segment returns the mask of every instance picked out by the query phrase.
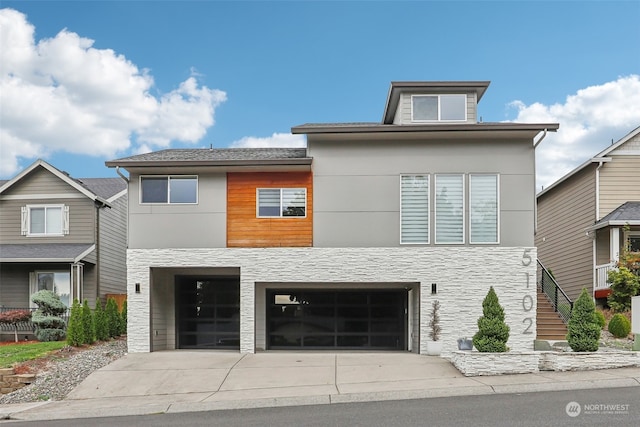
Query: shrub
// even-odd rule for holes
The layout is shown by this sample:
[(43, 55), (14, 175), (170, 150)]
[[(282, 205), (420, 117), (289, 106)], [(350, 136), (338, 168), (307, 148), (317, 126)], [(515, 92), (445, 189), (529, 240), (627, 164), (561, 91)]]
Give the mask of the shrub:
[(120, 335), (120, 317), (115, 299), (109, 298), (107, 301), (105, 308), (105, 314), (107, 321), (107, 326), (109, 333), (109, 337), (116, 337)]
[(432, 304), (431, 317), (429, 323), (430, 330), (429, 335), (432, 341), (438, 341), (441, 331), (439, 312), (440, 304), (438, 300), (434, 300)]
[(567, 342), (574, 352), (580, 352), (597, 351), (601, 328), (599, 326), (595, 311), (595, 304), (590, 294), (583, 288), (582, 292), (574, 304), (571, 317), (568, 324)]
[(504, 321), (504, 311), (499, 302), (497, 295), (491, 286), (489, 291), (483, 302), (483, 315), (478, 320), (479, 331), (473, 336), (473, 343), (477, 350), (481, 352), (504, 352), (508, 351), (507, 343), (509, 336), (509, 327)]
[(605, 316), (603, 312), (599, 310), (598, 309), (595, 313), (597, 322), (601, 329), (605, 328), (606, 322)]
[[(36, 338), (41, 341), (56, 341), (65, 338), (65, 323), (61, 316), (68, 309), (60, 300), (59, 296), (48, 290), (42, 290), (33, 294), (30, 300), (39, 306), (32, 314), (32, 322), (36, 328)], [(46, 332), (48, 330), (51, 332)]]
[(96, 299), (96, 302), (94, 312), (94, 321), (96, 337), (96, 340), (105, 341), (109, 339), (109, 333), (105, 315), (100, 299)]
[(631, 330), (631, 324), (628, 318), (620, 313), (616, 313), (611, 319), (608, 326), (608, 331), (617, 338), (624, 338), (628, 336)]
[(640, 277), (636, 275), (625, 266), (621, 266), (616, 270), (612, 270), (608, 272), (608, 281), (611, 285), (611, 293), (607, 300), (608, 305), (616, 312), (623, 312), (628, 311), (631, 307), (631, 297), (639, 294), (640, 290)]
[(120, 334), (123, 335), (127, 334), (127, 328), (128, 322), (127, 313), (128, 307), (126, 298), (123, 303), (121, 314), (121, 320), (120, 324), (121, 324)]
[(80, 346), (85, 342), (84, 335), (84, 330), (82, 327), (82, 307), (77, 299), (74, 299), (70, 310), (70, 314), (67, 329), (67, 333), (66, 340), (68, 345), (76, 347)]
[(93, 344), (95, 341), (95, 327), (91, 310), (88, 305), (88, 301), (85, 299), (83, 304), (82, 311), (82, 324), (84, 341), (82, 342), (85, 344)]

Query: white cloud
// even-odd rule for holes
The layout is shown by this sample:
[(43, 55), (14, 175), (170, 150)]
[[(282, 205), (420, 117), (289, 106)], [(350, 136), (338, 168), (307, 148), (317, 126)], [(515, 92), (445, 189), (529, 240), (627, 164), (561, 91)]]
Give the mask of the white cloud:
[(54, 37), (36, 42), (34, 38), (35, 28), (27, 20), (25, 15), (12, 9), (0, 9), (0, 39), (4, 40), (0, 54), (0, 121), (2, 125), (0, 152), (0, 176), (11, 176), (21, 168), (20, 159), (30, 159), (61, 151), (78, 154), (111, 157), (134, 146), (134, 152), (167, 146), (173, 141), (194, 143), (200, 140), (214, 123), (215, 108), (227, 99), (224, 92), (199, 85), (195, 72), (176, 89), (157, 98), (149, 93), (155, 89), (152, 76), (113, 50), (92, 48), (94, 41), (64, 29)]
[(302, 135), (296, 135), (285, 133), (274, 133), (269, 137), (244, 137), (239, 140), (235, 141), (231, 144), (231, 147), (238, 148), (244, 147), (251, 148), (287, 147), (298, 148), (306, 147), (305, 137)]
[(519, 101), (512, 102), (511, 106), (517, 109), (518, 114), (514, 122), (560, 123), (560, 128), (557, 133), (549, 133), (536, 150), (537, 182), (538, 189), (548, 186), (610, 145), (613, 138), (615, 142), (640, 125), (640, 75), (630, 75), (599, 85), (578, 90), (576, 94), (568, 96), (563, 104), (546, 105), (539, 103), (527, 105)]

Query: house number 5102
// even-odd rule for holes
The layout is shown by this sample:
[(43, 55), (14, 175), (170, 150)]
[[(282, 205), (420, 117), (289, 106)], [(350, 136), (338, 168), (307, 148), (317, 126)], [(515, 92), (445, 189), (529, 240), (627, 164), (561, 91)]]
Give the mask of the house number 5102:
[[(527, 292), (523, 297), (522, 302), (522, 306), (525, 313), (530, 313), (533, 308), (534, 304), (532, 296)], [(522, 266), (526, 267), (532, 264), (532, 258), (530, 254), (531, 249), (524, 249), (522, 260)], [(531, 328), (533, 323), (533, 318), (529, 316), (524, 318), (522, 324), (523, 322), (526, 326), (522, 334), (532, 334)], [(530, 286), (530, 273), (525, 271), (526, 283), (526, 289), (528, 290)]]

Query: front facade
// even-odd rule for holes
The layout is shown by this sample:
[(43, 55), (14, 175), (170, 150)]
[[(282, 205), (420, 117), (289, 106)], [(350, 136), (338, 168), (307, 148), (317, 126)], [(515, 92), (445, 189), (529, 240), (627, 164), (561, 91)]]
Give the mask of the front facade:
[(536, 331), (535, 302), (534, 192), (534, 139), (540, 132), (557, 130), (558, 124), (477, 123), (477, 105), (489, 82), (393, 82), (389, 92), (382, 123), (308, 124), (292, 128), (293, 133), (307, 135), (307, 149), (220, 149), (166, 150), (107, 162), (107, 166), (125, 168), (129, 173), (129, 238), (128, 263), (129, 351), (140, 352), (184, 348), (231, 348), (246, 352), (274, 349), (349, 349), (427, 352), (429, 310), (434, 299), (440, 301), (445, 353), (456, 349), (457, 338), (470, 337), (477, 331), (477, 319), (482, 313), (482, 300), (492, 285), (496, 289), (511, 329), (509, 345), (514, 350), (532, 350)]
[(615, 267), (623, 250), (640, 251), (640, 126), (541, 192), (537, 195), (538, 227), (536, 238), (539, 259), (553, 274), (556, 280), (570, 299), (575, 301), (583, 288), (587, 288), (602, 305), (610, 292), (606, 273)]
[(0, 310), (34, 308), (30, 295), (44, 288), (56, 292), (66, 306), (70, 306), (74, 299), (87, 299), (92, 308), (97, 297), (104, 299), (106, 294), (122, 294), (126, 292), (126, 263), (127, 189), (124, 181), (119, 178), (99, 178), (75, 179), (42, 160), (38, 160), (12, 179), (0, 183)]

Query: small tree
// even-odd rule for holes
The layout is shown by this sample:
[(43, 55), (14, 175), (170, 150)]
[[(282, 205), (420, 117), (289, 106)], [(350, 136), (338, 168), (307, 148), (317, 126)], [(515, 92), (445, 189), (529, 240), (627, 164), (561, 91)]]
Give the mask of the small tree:
[(66, 340), (68, 345), (76, 347), (80, 346), (85, 342), (84, 333), (84, 329), (82, 326), (82, 315), (83, 309), (78, 300), (74, 299), (71, 307), (70, 312), (67, 328), (67, 333)]
[(608, 305), (616, 312), (622, 312), (630, 310), (631, 306), (631, 297), (638, 295), (640, 291), (640, 277), (632, 272), (629, 268), (621, 265), (617, 270), (612, 270), (608, 272), (608, 281), (611, 285), (611, 293), (607, 299)]
[(509, 350), (506, 344), (509, 337), (509, 327), (504, 321), (504, 311), (500, 304), (496, 293), (493, 287), (491, 286), (483, 302), (483, 315), (478, 320), (478, 331), (473, 338), (473, 343), (477, 350), (481, 352), (505, 352)]
[(100, 299), (96, 299), (95, 307), (94, 312), (94, 321), (96, 337), (96, 340), (105, 341), (109, 339), (109, 333), (105, 315)]
[(105, 308), (105, 314), (107, 321), (107, 325), (109, 333), (109, 337), (115, 337), (119, 336), (119, 332), (120, 328), (119, 324), (120, 322), (120, 317), (115, 299), (109, 298), (107, 301)]
[(95, 341), (95, 327), (91, 310), (86, 299), (85, 299), (83, 304), (82, 311), (82, 324), (84, 340), (83, 344), (93, 344)]
[(30, 310), (11, 310), (4, 312), (0, 313), (0, 324), (12, 325), (14, 329), (15, 342), (18, 342), (18, 324), (29, 321), (32, 315)]
[(128, 307), (126, 298), (123, 302), (123, 304), (121, 314), (121, 324), (120, 322), (121, 327), (120, 331), (120, 335), (126, 335), (127, 333), (127, 328), (128, 322), (127, 313)]
[(432, 341), (438, 341), (440, 336), (441, 330), (439, 313), (440, 305), (439, 301), (437, 300), (432, 302), (431, 317), (429, 323), (430, 330), (429, 335)]
[(597, 351), (601, 328), (600, 327), (595, 312), (595, 304), (590, 294), (583, 288), (582, 292), (574, 304), (570, 319), (568, 325), (567, 341), (572, 350), (576, 352), (586, 352)]
[(42, 290), (33, 294), (30, 300), (39, 306), (32, 314), (32, 322), (36, 327), (36, 336), (39, 341), (47, 342), (48, 341), (58, 341), (65, 338), (65, 322), (61, 316), (66, 312), (67, 308), (60, 300), (59, 296), (53, 292), (48, 290)]

